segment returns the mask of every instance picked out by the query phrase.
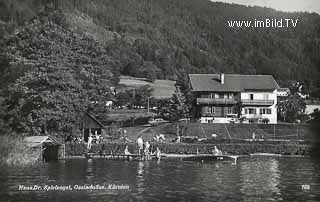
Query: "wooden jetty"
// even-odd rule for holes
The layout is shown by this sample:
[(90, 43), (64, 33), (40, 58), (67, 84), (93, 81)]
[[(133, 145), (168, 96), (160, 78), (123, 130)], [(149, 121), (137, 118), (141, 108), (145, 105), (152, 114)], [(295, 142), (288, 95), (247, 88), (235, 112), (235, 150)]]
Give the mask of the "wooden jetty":
[(102, 153), (104, 154), (98, 153), (86, 153), (84, 154), (87, 159), (97, 158), (101, 158), (111, 160), (139, 160), (137, 161), (144, 160), (157, 160), (156, 155), (150, 155), (128, 154), (110, 153)]

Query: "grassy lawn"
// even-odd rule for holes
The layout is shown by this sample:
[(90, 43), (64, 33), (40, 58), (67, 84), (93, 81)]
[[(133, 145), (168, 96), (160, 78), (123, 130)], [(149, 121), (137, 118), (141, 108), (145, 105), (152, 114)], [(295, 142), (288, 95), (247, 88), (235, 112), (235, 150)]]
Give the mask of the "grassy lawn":
[[(307, 140), (308, 138), (309, 131), (306, 126), (290, 125), (284, 125), (280, 124), (276, 125), (258, 124), (210, 124), (190, 123), (186, 124), (185, 135), (190, 136), (197, 136), (200, 138), (208, 138), (212, 137), (212, 134), (216, 134), (218, 139), (237, 139), (241, 140), (246, 139), (251, 139), (254, 132), (255, 134), (255, 139), (268, 139), (289, 140)], [(155, 126), (148, 126), (150, 127), (142, 126), (124, 128), (127, 130), (128, 138), (132, 140), (136, 140), (140, 134), (144, 139), (151, 141), (156, 134), (165, 134), (166, 139), (170, 142), (176, 137), (176, 123), (166, 123)]]
[(151, 82), (144, 78), (138, 78), (126, 76), (122, 76), (121, 75), (119, 84), (130, 88), (135, 88), (140, 87), (145, 85), (149, 85), (154, 89), (152, 93), (152, 95), (153, 97), (158, 99), (163, 98), (170, 98), (175, 91), (175, 81), (167, 80), (156, 80), (153, 82)]
[(127, 131), (127, 135), (130, 140), (135, 141), (136, 141), (140, 134), (144, 140), (147, 140), (152, 141), (154, 136), (158, 134), (164, 134), (168, 143), (168, 141), (170, 142), (175, 138), (176, 138), (175, 130), (173, 130), (175, 127), (175, 125), (170, 123), (166, 123), (164, 124), (160, 124), (157, 126), (143, 126), (131, 127), (127, 127), (123, 128)]

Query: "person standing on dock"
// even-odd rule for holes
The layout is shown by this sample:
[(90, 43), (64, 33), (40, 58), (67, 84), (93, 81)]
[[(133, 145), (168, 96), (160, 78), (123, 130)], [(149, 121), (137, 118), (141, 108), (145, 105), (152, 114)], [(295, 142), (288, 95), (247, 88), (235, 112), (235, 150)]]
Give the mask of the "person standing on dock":
[(155, 153), (157, 160), (159, 160), (161, 159), (161, 152), (158, 146), (156, 149), (156, 155)]
[(100, 136), (99, 136), (97, 131), (95, 131), (96, 144), (99, 144), (100, 142)]
[(150, 144), (147, 140), (145, 143), (144, 154), (146, 158), (146, 160), (150, 160), (150, 151), (149, 153), (150, 145)]
[(141, 135), (140, 135), (137, 140), (138, 154), (139, 155), (143, 154), (140, 152), (143, 151), (143, 140)]
[(87, 147), (88, 151), (89, 150), (91, 149), (93, 138), (91, 133), (88, 138)]

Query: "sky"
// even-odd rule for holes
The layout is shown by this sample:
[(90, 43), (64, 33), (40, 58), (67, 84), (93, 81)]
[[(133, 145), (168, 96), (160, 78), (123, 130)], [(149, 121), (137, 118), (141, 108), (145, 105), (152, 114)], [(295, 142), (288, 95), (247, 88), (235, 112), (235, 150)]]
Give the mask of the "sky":
[(244, 5), (259, 6), (273, 8), (277, 10), (293, 12), (294, 11), (302, 11), (315, 12), (319, 14), (320, 14), (320, 0), (213, 0), (211, 1), (216, 1), (230, 3), (242, 4)]

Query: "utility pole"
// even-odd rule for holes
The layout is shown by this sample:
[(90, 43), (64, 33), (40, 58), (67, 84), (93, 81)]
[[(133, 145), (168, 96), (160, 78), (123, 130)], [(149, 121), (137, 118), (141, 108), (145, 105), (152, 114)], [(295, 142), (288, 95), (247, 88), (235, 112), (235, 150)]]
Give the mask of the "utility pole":
[(148, 95), (147, 102), (147, 112), (149, 115), (150, 102), (149, 104), (150, 100), (149, 98), (150, 98)]

